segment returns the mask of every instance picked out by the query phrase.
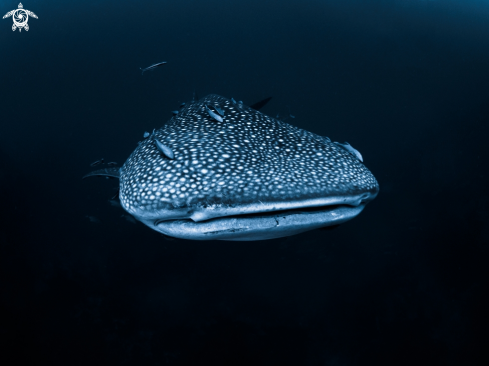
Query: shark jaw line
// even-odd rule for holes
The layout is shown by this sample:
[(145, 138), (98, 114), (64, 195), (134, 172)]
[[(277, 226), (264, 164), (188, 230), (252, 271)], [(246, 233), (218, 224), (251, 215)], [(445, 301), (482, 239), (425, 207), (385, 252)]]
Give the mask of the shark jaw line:
[(285, 211), (318, 207), (324, 207), (338, 205), (358, 206), (363, 202), (367, 202), (376, 197), (377, 193), (366, 192), (353, 196), (337, 196), (309, 199), (297, 201), (271, 202), (261, 202), (242, 205), (230, 206), (222, 206), (216, 205), (204, 208), (196, 209), (189, 218), (195, 222), (199, 222), (221, 217), (225, 217), (241, 215), (271, 213), (279, 211)]
[(147, 221), (143, 220), (142, 222), (165, 235), (182, 239), (199, 240), (214, 240), (247, 241), (264, 240), (278, 238), (297, 234), (307, 231), (329, 226), (339, 225), (357, 216), (364, 208), (366, 204), (362, 203), (357, 206), (339, 205), (311, 208), (306, 208), (283, 211), (277, 211), (224, 217), (220, 217), (204, 221), (196, 222), (190, 219)]
[(207, 206), (198, 205), (178, 208), (166, 203), (164, 208), (158, 209), (146, 208), (142, 206), (138, 208), (122, 206), (128, 212), (142, 222), (149, 221), (163, 221), (179, 219), (190, 219), (196, 222), (206, 221), (214, 218), (254, 214), (259, 214), (282, 211), (339, 205), (357, 206), (363, 203), (371, 202), (377, 195), (378, 191), (372, 192), (364, 192), (356, 195), (344, 196), (339, 195), (335, 196), (306, 199), (293, 201), (271, 202), (264, 202), (260, 201), (247, 204), (215, 204)]
[(269, 203), (263, 203), (232, 207), (221, 207), (215, 206), (194, 210), (189, 209), (165, 210), (159, 214), (153, 211), (150, 215), (138, 214), (136, 218), (153, 229), (165, 235), (183, 239), (198, 240), (222, 240), (239, 241), (272, 239), (296, 234), (313, 229), (340, 224), (353, 218), (359, 214), (368, 202), (375, 198), (376, 193), (363, 193), (355, 196), (319, 198), (293, 202)]

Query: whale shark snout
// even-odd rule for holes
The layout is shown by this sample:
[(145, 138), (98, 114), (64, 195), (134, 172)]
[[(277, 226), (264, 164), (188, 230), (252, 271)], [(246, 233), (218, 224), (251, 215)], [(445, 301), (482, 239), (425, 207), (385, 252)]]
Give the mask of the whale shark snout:
[(202, 240), (262, 240), (292, 235), (309, 230), (340, 224), (357, 216), (379, 192), (377, 180), (359, 159), (354, 149), (347, 149), (328, 139), (267, 116), (260, 112), (244, 105), (216, 95), (209, 95), (201, 100), (186, 104), (171, 120), (139, 145), (120, 169), (120, 202), (125, 210), (149, 227), (166, 235), (185, 239)]

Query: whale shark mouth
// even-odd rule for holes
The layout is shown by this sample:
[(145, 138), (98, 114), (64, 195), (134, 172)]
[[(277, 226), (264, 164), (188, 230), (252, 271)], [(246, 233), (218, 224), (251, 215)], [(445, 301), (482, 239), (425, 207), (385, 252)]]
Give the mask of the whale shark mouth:
[(363, 202), (356, 206), (344, 205), (332, 205), (328, 206), (299, 208), (294, 209), (220, 217), (197, 222), (191, 219), (161, 220), (140, 220), (145, 224), (165, 235), (178, 238), (194, 240), (214, 240), (247, 241), (263, 240), (283, 237), (297, 234), (314, 229), (338, 225), (355, 217), (364, 209), (367, 203)]

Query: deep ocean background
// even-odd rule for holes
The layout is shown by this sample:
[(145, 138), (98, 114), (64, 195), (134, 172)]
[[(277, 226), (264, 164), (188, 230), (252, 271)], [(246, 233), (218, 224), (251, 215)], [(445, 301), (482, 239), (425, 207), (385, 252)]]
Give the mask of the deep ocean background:
[[(34, 12), (40, 19), (29, 18), (30, 31), (11, 31), (12, 18), (0, 20), (0, 365), (489, 365), (489, 172), (488, 132), (489, 112), (489, 2), (471, 0), (316, 0), (42, 1), (26, 0), (23, 7)], [(100, 157), (123, 164), (145, 132), (162, 126), (181, 102), (190, 101), (195, 90), (200, 97), (215, 93), (251, 104), (271, 95), (273, 99), (262, 111), (267, 114), (295, 114), (294, 125), (339, 141), (348, 141), (363, 154), (365, 164), (380, 182), (380, 195), (355, 219), (332, 231), (313, 231), (288, 238), (254, 242), (168, 240), (139, 223), (131, 222), (122, 210), (107, 202), (116, 191), (116, 180), (80, 179), (91, 170), (89, 164)], [(138, 68), (166, 60), (166, 66), (142, 76)], [(17, 1), (0, 0), (0, 16), (17, 7)]]

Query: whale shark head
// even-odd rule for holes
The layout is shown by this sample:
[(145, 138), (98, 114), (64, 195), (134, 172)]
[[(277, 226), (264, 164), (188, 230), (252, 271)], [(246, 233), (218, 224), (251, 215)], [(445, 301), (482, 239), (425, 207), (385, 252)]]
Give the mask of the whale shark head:
[(340, 224), (358, 215), (369, 201), (375, 198), (379, 189), (376, 179), (355, 154), (328, 139), (267, 116), (247, 106), (216, 95), (210, 95), (198, 101), (189, 103), (165, 125), (140, 144), (120, 169), (120, 199), (122, 207), (137, 219), (153, 229), (171, 237), (199, 240), (261, 240), (287, 236), (314, 229)]

